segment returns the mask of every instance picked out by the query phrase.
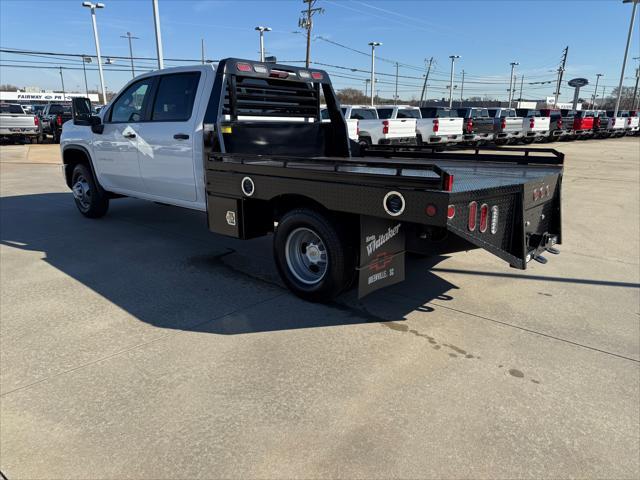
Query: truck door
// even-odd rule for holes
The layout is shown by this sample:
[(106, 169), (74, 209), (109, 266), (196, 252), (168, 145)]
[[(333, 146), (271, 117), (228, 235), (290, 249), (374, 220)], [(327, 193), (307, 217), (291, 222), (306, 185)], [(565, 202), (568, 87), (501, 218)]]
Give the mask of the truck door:
[(95, 166), (99, 174), (101, 182), (106, 189), (123, 190), (135, 192), (143, 192), (143, 184), (139, 166), (138, 155), (140, 128), (142, 124), (152, 88), (154, 78), (146, 78), (132, 84), (120, 95), (106, 113), (103, 120), (104, 128), (102, 134), (93, 134), (93, 142), (95, 161)]
[(196, 193), (194, 163), (194, 134), (196, 127), (196, 115), (193, 110), (201, 74), (199, 71), (160, 75), (152, 104), (149, 111), (149, 120), (140, 126), (139, 151), (140, 166), (146, 193), (170, 199), (186, 201), (196, 201)]

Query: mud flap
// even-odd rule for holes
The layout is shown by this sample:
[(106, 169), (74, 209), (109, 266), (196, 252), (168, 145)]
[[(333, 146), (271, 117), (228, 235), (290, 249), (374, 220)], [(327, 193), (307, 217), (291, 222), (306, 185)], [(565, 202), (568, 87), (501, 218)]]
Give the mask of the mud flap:
[(405, 277), (405, 232), (400, 221), (391, 221), (369, 216), (360, 216), (360, 263), (358, 267), (358, 298), (361, 298), (377, 290), (403, 281)]

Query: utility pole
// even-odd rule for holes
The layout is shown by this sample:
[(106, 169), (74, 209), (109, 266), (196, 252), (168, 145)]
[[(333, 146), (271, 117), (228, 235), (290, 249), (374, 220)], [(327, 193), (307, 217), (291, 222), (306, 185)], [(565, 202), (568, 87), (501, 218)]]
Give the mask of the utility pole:
[(204, 40), (205, 39), (201, 38), (201, 62), (204, 66), (205, 62), (205, 45)]
[(159, 11), (158, 4), (158, 0), (152, 0), (153, 11), (155, 31), (156, 40), (156, 44), (158, 64), (158, 69), (164, 69), (163, 51), (161, 34), (160, 23)]
[(462, 73), (461, 91), (460, 102), (460, 107), (462, 107), (463, 100), (464, 82), (465, 76), (465, 72), (463, 68)]
[(65, 100), (65, 88), (63, 75), (62, 68), (63, 67), (59, 66), (59, 72), (60, 74), (62, 87), (63, 101)]
[(521, 83), (520, 87), (519, 102), (522, 102), (523, 89), (524, 75), (521, 75)]
[(370, 103), (372, 107), (374, 104), (375, 79), (375, 46), (382, 46), (382, 43), (373, 41), (368, 44), (371, 48), (371, 101)]
[(398, 97), (398, 73), (399, 65), (397, 61), (396, 63), (396, 67), (395, 86), (394, 105), (397, 105)]
[(618, 93), (616, 101), (614, 113), (614, 117), (617, 117), (621, 99), (622, 93), (622, 87), (624, 78), (624, 74), (625, 70), (629, 47), (631, 41), (635, 17), (636, 8), (639, 0), (623, 0), (623, 3), (628, 3), (632, 2), (633, 4), (630, 23), (622, 66), (619, 84), (618, 87)]
[(449, 109), (453, 108), (452, 107), (453, 99), (453, 85), (454, 67), (455, 59), (460, 58), (460, 56), (458, 55), (450, 55), (449, 57), (451, 60), (450, 78), (449, 91)]
[(604, 107), (606, 102), (605, 99), (605, 87), (603, 84), (602, 89), (602, 93), (603, 105)]
[(122, 38), (127, 38), (128, 40), (130, 55), (131, 66), (132, 78), (135, 77), (134, 63), (133, 59), (132, 46), (132, 40), (135, 39), (139, 39), (138, 37), (132, 36), (131, 32), (126, 32), (126, 35), (122, 36), (119, 37)]
[(640, 67), (639, 67), (637, 68), (636, 69), (636, 73), (635, 78), (636, 78), (631, 106), (632, 109), (637, 110), (636, 101), (638, 89), (638, 86), (640, 78)]
[(99, 40), (97, 28), (96, 17), (96, 9), (100, 9), (104, 8), (104, 4), (100, 3), (93, 3), (89, 1), (86, 1), (82, 3), (83, 8), (84, 7), (90, 8), (91, 14), (94, 37), (96, 48), (97, 59), (102, 95), (102, 99), (103, 103), (107, 104), (106, 93), (102, 64)]
[(598, 89), (598, 85), (600, 77), (604, 75), (600, 73), (599, 73), (597, 74), (596, 75), (596, 82), (595, 86), (593, 99), (592, 104), (592, 108), (595, 109), (596, 107), (596, 102)]
[(510, 65), (511, 65), (510, 82), (508, 100), (508, 108), (511, 109), (513, 96), (515, 79), (514, 78), (514, 72), (515, 66), (519, 65), (519, 63), (517, 62), (511, 62)]
[(554, 100), (554, 106), (557, 106), (558, 100), (560, 94), (560, 90), (563, 74), (565, 70), (566, 63), (568, 52), (568, 45), (563, 51), (563, 57), (562, 64), (558, 70), (558, 77)]
[[(427, 83), (432, 65), (433, 61), (433, 57), (429, 58), (429, 62), (421, 94), (420, 101), (419, 105), (422, 106), (424, 98), (426, 94)], [(426, 63), (426, 58), (425, 61)]]
[(324, 13), (324, 9), (315, 7), (317, 0), (303, 0), (303, 3), (307, 3), (307, 8), (301, 11), (302, 16), (299, 20), (298, 26), (307, 30), (306, 49), (306, 63), (305, 61), (306, 68), (309, 68), (310, 62), (310, 51), (311, 33), (313, 25), (313, 21), (312, 19), (315, 14), (320, 14)]
[(255, 30), (259, 32), (260, 44), (260, 61), (263, 62), (265, 61), (264, 37), (264, 32), (268, 32), (272, 30), (270, 27), (261, 26), (257, 26), (256, 25)]
[(364, 96), (367, 97), (368, 95), (368, 84), (370, 83), (370, 79), (365, 79), (365, 89)]

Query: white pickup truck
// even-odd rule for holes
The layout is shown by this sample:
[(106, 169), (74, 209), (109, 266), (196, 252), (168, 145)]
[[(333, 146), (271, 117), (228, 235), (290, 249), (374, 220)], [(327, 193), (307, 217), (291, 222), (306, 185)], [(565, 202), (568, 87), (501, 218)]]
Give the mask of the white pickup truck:
[(607, 127), (610, 137), (621, 137), (625, 135), (625, 131), (627, 120), (623, 115), (623, 111), (618, 111), (618, 115), (614, 116), (615, 111), (607, 111), (608, 123)]
[(535, 141), (542, 141), (550, 135), (550, 117), (544, 117), (539, 110), (533, 109), (515, 109), (518, 116), (523, 118), (522, 127), (523, 134), (522, 143), (532, 143)]
[(38, 116), (31, 114), (26, 114), (22, 106), (18, 104), (0, 104), (0, 139), (27, 141), (31, 143), (38, 143), (42, 141), (42, 130)]
[(464, 119), (458, 115), (457, 110), (437, 107), (423, 107), (419, 109), (421, 117), (418, 121), (418, 134), (423, 144), (450, 144), (460, 142), (464, 140), (463, 127), (464, 123)]
[(364, 146), (369, 145), (414, 144), (416, 141), (416, 124), (415, 119), (381, 119), (378, 114), (376, 108), (370, 106), (350, 105), (343, 105), (341, 108), (344, 117), (347, 121), (354, 120), (358, 120), (359, 135), (358, 138), (359, 143)]
[(638, 135), (640, 131), (640, 118), (637, 111), (630, 111), (626, 113), (626, 123), (625, 130), (627, 135), (632, 136)]
[[(345, 119), (347, 126), (348, 134), (350, 139), (358, 143), (359, 131), (359, 120), (355, 119)], [(321, 117), (323, 122), (330, 122), (330, 117), (328, 109), (323, 105), (321, 105)]]

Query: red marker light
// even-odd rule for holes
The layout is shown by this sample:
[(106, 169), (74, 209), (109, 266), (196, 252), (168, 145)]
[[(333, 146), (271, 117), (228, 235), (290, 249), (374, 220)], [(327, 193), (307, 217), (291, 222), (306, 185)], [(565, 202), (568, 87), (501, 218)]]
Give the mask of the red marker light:
[(447, 218), (450, 219), (454, 218), (455, 216), (455, 206), (453, 205), (449, 205), (448, 207), (447, 214)]
[(468, 226), (469, 231), (475, 231), (476, 227), (477, 219), (477, 202), (473, 201), (469, 203), (469, 207)]
[(252, 68), (250, 64), (244, 63), (238, 63), (237, 66), (237, 70), (243, 72), (251, 72), (252, 70)]
[(432, 204), (428, 204), (425, 210), (426, 215), (430, 217), (434, 217), (437, 213), (437, 208), (436, 206)]
[(443, 176), (443, 190), (446, 191), (452, 191), (454, 180), (454, 175), (453, 175), (446, 173)]
[(479, 228), (480, 232), (484, 233), (487, 229), (488, 225), (488, 213), (489, 209), (487, 204), (483, 204), (481, 207), (480, 212), (480, 224)]
[(322, 80), (323, 78), (323, 74), (320, 72), (312, 72), (311, 75), (313, 79), (318, 80)]

